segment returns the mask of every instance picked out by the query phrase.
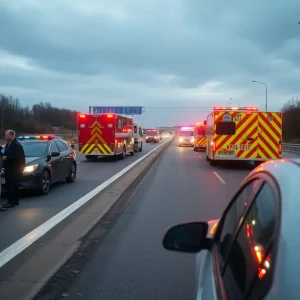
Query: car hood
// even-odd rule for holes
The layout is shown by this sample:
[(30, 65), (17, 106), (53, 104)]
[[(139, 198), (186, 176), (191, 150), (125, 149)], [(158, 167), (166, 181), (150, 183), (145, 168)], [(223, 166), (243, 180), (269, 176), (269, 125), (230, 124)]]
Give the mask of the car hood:
[(26, 164), (29, 164), (39, 159), (39, 157), (26, 157), (25, 160), (26, 160)]

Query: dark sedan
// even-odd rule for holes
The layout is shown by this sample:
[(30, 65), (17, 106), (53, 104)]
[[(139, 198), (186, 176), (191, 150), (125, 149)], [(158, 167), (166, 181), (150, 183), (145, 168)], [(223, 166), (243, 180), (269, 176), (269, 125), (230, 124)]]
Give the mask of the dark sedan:
[[(40, 194), (44, 195), (48, 194), (51, 184), (64, 179), (69, 183), (75, 182), (76, 178), (77, 165), (76, 160), (76, 152), (69, 146), (67, 142), (52, 135), (43, 135), (41, 136), (22, 136), (18, 137), (19, 142), (21, 143), (24, 149), (26, 160), (26, 165), (23, 171), (23, 174), (20, 185), (20, 189), (29, 189), (38, 190)], [(2, 187), (5, 192), (5, 181), (4, 174), (5, 170), (1, 171)]]

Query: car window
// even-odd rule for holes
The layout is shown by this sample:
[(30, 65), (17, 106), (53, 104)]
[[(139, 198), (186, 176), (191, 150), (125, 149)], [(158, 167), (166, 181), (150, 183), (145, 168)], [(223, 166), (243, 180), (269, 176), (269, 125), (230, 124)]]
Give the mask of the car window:
[(230, 244), (227, 239), (228, 235), (233, 235), (236, 228), (244, 211), (247, 207), (251, 198), (252, 194), (260, 180), (255, 179), (250, 182), (241, 190), (233, 201), (230, 208), (224, 217), (224, 224), (223, 222), (219, 243), (219, 251), (221, 255), (221, 262), (225, 259), (227, 255), (229, 250)]
[[(276, 196), (271, 187), (265, 182), (253, 201), (243, 221), (239, 231), (230, 249), (223, 277), (224, 281), (224, 285), (228, 295), (228, 299), (244, 299), (247, 291), (253, 281), (254, 283), (251, 293), (251, 297), (246, 299), (261, 299), (270, 287), (271, 281), (266, 279), (270, 277), (272, 263), (271, 256), (268, 254), (270, 245), (274, 239), (276, 226), (276, 221), (278, 218), (279, 213)], [(252, 291), (256, 289), (263, 296), (259, 297)], [(228, 234), (226, 239), (230, 240), (233, 236)], [(261, 281), (267, 282), (265, 286), (262, 286)]]
[(217, 122), (216, 125), (216, 134), (219, 135), (234, 135), (236, 131), (236, 123), (234, 122)]
[(50, 153), (55, 152), (60, 152), (55, 142), (51, 142), (50, 145), (49, 151)]
[(55, 141), (58, 147), (59, 151), (59, 152), (63, 152), (67, 150), (65, 147), (63, 142), (61, 141)]
[(134, 133), (137, 133), (137, 126), (134, 126)]
[(143, 134), (142, 130), (143, 129), (139, 128), (139, 135), (142, 136)]
[(63, 142), (63, 144), (65, 148), (65, 150), (69, 150), (70, 148), (70, 146), (65, 142)]

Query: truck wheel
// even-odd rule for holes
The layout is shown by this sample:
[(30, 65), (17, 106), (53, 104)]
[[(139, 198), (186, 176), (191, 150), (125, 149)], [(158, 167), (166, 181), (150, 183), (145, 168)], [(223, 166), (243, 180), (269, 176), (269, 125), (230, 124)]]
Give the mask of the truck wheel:
[(139, 149), (139, 152), (142, 152), (142, 142), (141, 145)]
[(130, 153), (130, 154), (132, 157), (135, 153), (135, 149), (133, 149)]
[(206, 161), (209, 161), (209, 159), (207, 155), (206, 156)]
[(216, 161), (211, 159), (209, 159), (209, 162), (211, 166), (212, 166), (216, 165)]
[(85, 156), (87, 160), (97, 160), (98, 156), (91, 155), (87, 155)]
[(197, 147), (195, 147), (192, 149), (196, 152), (198, 152), (198, 151)]

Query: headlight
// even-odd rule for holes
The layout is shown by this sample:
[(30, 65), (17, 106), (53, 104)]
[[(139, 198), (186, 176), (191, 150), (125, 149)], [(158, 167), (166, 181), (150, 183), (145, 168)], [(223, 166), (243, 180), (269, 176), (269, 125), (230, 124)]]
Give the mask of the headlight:
[(179, 139), (180, 142), (183, 142), (183, 138), (181, 136)]
[(38, 166), (38, 164), (33, 165), (27, 166), (26, 166), (23, 171), (23, 173), (30, 173), (36, 170)]
[(194, 142), (196, 140), (193, 138), (192, 137), (191, 142)]

